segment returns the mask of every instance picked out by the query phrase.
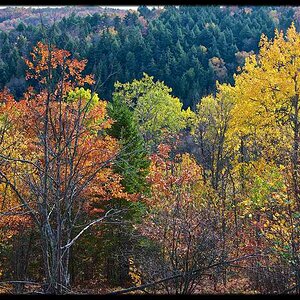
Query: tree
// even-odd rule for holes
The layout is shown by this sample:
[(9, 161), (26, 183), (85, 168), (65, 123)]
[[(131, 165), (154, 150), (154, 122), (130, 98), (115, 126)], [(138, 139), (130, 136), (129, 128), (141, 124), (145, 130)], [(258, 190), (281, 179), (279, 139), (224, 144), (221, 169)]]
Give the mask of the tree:
[(151, 165), (148, 179), (151, 184), (151, 194), (147, 198), (148, 210), (139, 229), (143, 237), (149, 239), (148, 244), (145, 240), (139, 251), (144, 255), (138, 259), (145, 282), (160, 280), (162, 278), (174, 275), (183, 274), (183, 276), (162, 284), (164, 292), (170, 294), (191, 294), (203, 276), (203, 272), (194, 273), (197, 269), (202, 268), (209, 269), (211, 265), (220, 259), (220, 241), (219, 237), (220, 225), (218, 221), (218, 211), (215, 206), (213, 192), (208, 185), (204, 185), (201, 168), (191, 156), (187, 153), (171, 158), (171, 148), (165, 144), (160, 144), (157, 152), (151, 156)]
[(234, 105), (234, 101), (230, 94), (230, 86), (223, 84), (224, 85), (217, 84), (218, 91), (215, 97), (211, 95), (203, 98), (197, 106), (195, 117), (192, 123), (192, 130), (193, 136), (199, 148), (198, 160), (200, 161), (204, 169), (204, 180), (210, 179), (212, 186), (218, 191), (227, 166), (227, 162), (231, 159), (232, 153), (231, 145), (228, 143), (227, 134), (232, 116), (231, 112)]
[[(125, 191), (131, 194), (138, 194), (139, 198), (148, 191), (148, 184), (146, 180), (150, 163), (145, 143), (141, 134), (138, 129), (138, 125), (131, 111), (123, 99), (116, 94), (108, 107), (108, 112), (114, 122), (108, 130), (108, 134), (118, 140), (121, 148), (122, 149), (113, 167), (114, 171), (122, 176), (121, 183)], [(126, 220), (125, 224), (112, 225), (108, 224), (105, 228), (102, 242), (105, 246), (108, 253), (107, 261), (108, 279), (118, 286), (126, 284), (130, 281), (130, 258), (133, 246), (132, 232), (134, 224), (140, 221), (142, 202), (129, 203), (126, 199), (115, 199), (108, 204), (116, 209), (124, 209), (125, 213), (121, 216)]]
[(141, 132), (146, 142), (151, 143), (160, 138), (163, 132), (167, 134), (176, 134), (182, 129), (186, 127), (187, 121), (193, 113), (189, 110), (191, 109), (182, 110), (182, 104), (178, 98), (173, 97), (170, 93), (173, 90), (169, 88), (161, 81), (154, 82), (152, 77), (144, 73), (142, 80), (134, 80), (130, 83), (122, 84), (118, 81), (115, 86), (116, 89), (114, 95), (123, 98), (129, 106), (133, 109), (134, 117), (138, 123)]
[[(250, 134), (252, 129), (249, 122), (255, 123), (257, 127), (256, 132), (265, 133), (264, 139), (267, 138), (267, 131), (272, 130), (273, 134), (269, 137), (277, 140), (276, 148), (282, 147), (286, 152), (285, 161), (292, 163), (292, 172), (294, 195), (296, 202), (299, 203), (298, 170), (299, 129), (298, 88), (298, 58), (299, 54), (296, 48), (300, 40), (293, 24), (288, 30), (285, 40), (282, 32), (275, 31), (275, 37), (273, 41), (269, 41), (266, 36), (262, 36), (258, 59), (253, 55), (245, 59), (246, 63), (242, 70), (242, 74), (238, 75), (235, 80), (236, 84), (236, 93), (240, 93), (243, 89), (243, 97), (237, 104), (236, 109), (240, 108), (242, 99), (246, 100), (243, 111), (247, 106), (248, 111), (247, 115), (241, 114), (239, 121), (249, 127), (244, 127), (244, 134)], [(286, 77), (286, 81), (281, 79)], [(268, 139), (263, 142), (269, 142)]]
[(142, 16), (146, 19), (148, 19), (151, 14), (151, 10), (145, 5), (140, 5), (142, 6), (139, 6), (137, 11), (139, 12), (141, 16)]
[[(14, 166), (4, 158), (11, 155), (20, 159), (22, 151), (22, 145), (26, 140), (20, 132), (15, 131), (14, 125), (11, 121), (12, 115), (19, 115), (18, 110), (15, 106), (15, 101), (12, 95), (7, 89), (0, 92), (0, 162), (1, 170), (5, 170), (8, 175), (16, 181), (18, 180), (18, 176), (14, 172)], [(22, 213), (23, 211), (22, 205), (20, 205), (17, 197), (6, 181), (1, 178), (0, 181), (1, 225), (0, 242), (11, 239), (13, 236), (18, 234), (21, 228), (30, 226), (31, 221), (28, 215)], [(19, 121), (17, 116), (14, 120)]]
[(115, 171), (122, 176), (122, 184), (127, 192), (134, 193), (143, 192), (147, 186), (145, 178), (148, 172), (147, 170), (149, 166), (150, 162), (148, 158), (148, 154), (146, 150), (144, 141), (138, 129), (138, 126), (133, 114), (123, 99), (116, 94), (108, 107), (108, 112), (110, 116), (114, 121), (114, 122), (108, 132), (111, 136), (119, 140), (121, 147), (123, 150), (120, 154), (118, 159), (114, 167)]
[[(117, 140), (102, 133), (111, 126), (112, 121), (106, 115), (106, 102), (99, 100), (98, 96), (82, 88), (76, 88), (93, 82), (92, 77), (82, 75), (86, 62), (70, 58), (70, 53), (39, 42), (32, 52), (32, 60), (25, 60), (28, 67), (27, 79), (33, 79), (38, 81), (40, 88), (39, 92), (31, 88), (24, 94), (24, 99), (15, 104), (16, 113), (9, 115), (9, 123), (14, 125), (13, 129), (22, 136), (24, 142), (21, 153), (17, 156), (10, 152), (1, 156), (2, 160), (8, 164), (9, 168), (0, 168), (0, 181), (8, 186), (38, 230), (43, 255), (43, 259), (46, 282), (46, 292), (55, 293), (63, 293), (68, 289), (70, 276), (69, 272), (70, 248), (88, 228), (104, 219), (110, 212), (105, 213), (99, 208), (101, 201), (119, 197), (128, 198), (120, 183), (121, 177), (113, 172), (111, 165), (119, 150)], [(11, 174), (18, 174), (17, 180)]]
[(209, 59), (209, 65), (212, 69), (215, 75), (216, 79), (216, 80), (223, 81), (227, 76), (227, 69), (224, 62), (222, 58), (215, 57), (211, 57), (213, 58)]
[[(296, 223), (300, 209), (299, 178), (299, 130), (300, 126), (299, 119), (299, 71), (300, 55), (299, 51), (300, 37), (292, 23), (285, 36), (282, 32), (275, 31), (274, 40), (270, 40), (263, 34), (260, 43), (260, 50), (258, 56), (252, 55), (246, 58), (245, 66), (241, 69), (241, 73), (235, 76), (235, 85), (231, 93), (235, 104), (232, 110), (233, 116), (229, 130), (233, 143), (237, 145), (240, 152), (238, 162), (241, 181), (241, 192), (246, 201), (252, 193), (251, 202), (263, 200), (257, 196), (257, 191), (265, 194), (264, 201), (268, 198), (269, 204), (263, 205), (263, 208), (253, 210), (250, 215), (254, 215), (256, 223), (261, 225), (255, 233), (267, 236), (268, 242), (274, 253), (283, 259), (294, 275), (294, 281), (297, 290), (299, 283), (299, 261), (298, 248), (299, 232)], [(251, 165), (258, 166), (268, 172), (269, 179), (260, 179), (256, 182), (250, 182), (253, 175)], [(276, 211), (279, 204), (281, 217), (277, 219)], [(257, 187), (251, 190), (247, 190), (253, 185)], [(269, 210), (265, 215), (261, 210)], [(281, 180), (272, 178), (276, 175)], [(273, 183), (279, 180), (278, 184)]]

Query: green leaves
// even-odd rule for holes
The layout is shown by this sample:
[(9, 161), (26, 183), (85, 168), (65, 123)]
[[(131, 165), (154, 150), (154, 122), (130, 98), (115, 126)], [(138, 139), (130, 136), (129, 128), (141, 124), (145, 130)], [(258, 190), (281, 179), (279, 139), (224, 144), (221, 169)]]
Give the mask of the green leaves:
[(83, 87), (80, 88), (76, 87), (76, 88), (68, 93), (66, 100), (66, 102), (71, 102), (82, 100), (87, 101), (90, 103), (88, 105), (89, 109), (93, 108), (99, 101), (99, 99), (98, 94), (94, 93), (93, 95), (91, 92), (91, 90), (82, 88)]
[(121, 97), (133, 111), (133, 115), (139, 126), (139, 129), (146, 141), (150, 143), (159, 139), (163, 133), (170, 134), (175, 134), (186, 127), (193, 114), (190, 110), (182, 110), (183, 105), (178, 98), (171, 96), (172, 89), (166, 86), (163, 82), (159, 81), (154, 82), (152, 77), (144, 73), (142, 80), (134, 80), (130, 83), (121, 84), (119, 81), (115, 85), (115, 91), (112, 97)]

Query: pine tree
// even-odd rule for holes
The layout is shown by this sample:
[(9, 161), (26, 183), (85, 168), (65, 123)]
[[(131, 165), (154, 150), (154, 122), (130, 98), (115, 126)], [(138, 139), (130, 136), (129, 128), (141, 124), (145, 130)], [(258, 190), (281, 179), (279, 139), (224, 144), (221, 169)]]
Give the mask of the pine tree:
[(147, 153), (142, 136), (139, 132), (137, 124), (133, 116), (133, 113), (119, 95), (115, 95), (108, 108), (109, 116), (116, 121), (109, 130), (108, 133), (119, 140), (122, 146), (123, 151), (118, 162), (115, 167), (115, 171), (123, 177), (122, 183), (128, 193), (132, 193), (143, 192), (146, 187), (145, 179), (149, 165), (149, 161), (147, 157)]
[[(142, 137), (138, 130), (137, 124), (133, 116), (133, 113), (119, 95), (114, 95), (112, 102), (108, 105), (108, 112), (111, 118), (115, 121), (110, 129), (108, 130), (108, 134), (118, 139), (122, 149), (119, 158), (114, 166), (114, 171), (123, 177), (121, 182), (125, 189), (129, 193), (146, 193), (148, 189), (146, 178), (150, 164), (144, 142)], [(133, 245), (132, 236), (133, 229), (131, 221), (138, 222), (139, 217), (144, 207), (142, 203), (138, 202), (133, 204), (125, 200), (115, 199), (113, 202), (114, 208), (125, 209), (126, 211), (123, 217), (128, 221), (124, 224), (116, 226), (108, 224), (104, 232), (104, 250), (107, 255), (106, 266), (108, 271), (107, 276), (109, 281), (116, 285), (123, 285), (130, 284), (131, 279), (129, 275), (129, 255), (132, 250)]]

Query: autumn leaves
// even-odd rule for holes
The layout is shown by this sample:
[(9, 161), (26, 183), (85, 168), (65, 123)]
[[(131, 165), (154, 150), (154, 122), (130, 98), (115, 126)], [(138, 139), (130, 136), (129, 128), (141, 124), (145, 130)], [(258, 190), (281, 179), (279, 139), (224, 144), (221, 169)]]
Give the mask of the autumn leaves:
[[(202, 277), (193, 275), (195, 269), (254, 253), (258, 255), (246, 265), (250, 270), (247, 276), (257, 285), (263, 272), (278, 277), (277, 268), (288, 269), (292, 275), (287, 284), (299, 284), (299, 228), (300, 188), (299, 183), (300, 95), (300, 36), (292, 25), (286, 33), (276, 32), (273, 41), (262, 36), (258, 55), (253, 54), (246, 58), (244, 66), (235, 77), (234, 85), (217, 83), (217, 94), (203, 97), (194, 111), (184, 110), (179, 99), (171, 95), (172, 90), (144, 72), (142, 79), (126, 83), (116, 82), (112, 103), (108, 104), (86, 87), (95, 83), (93, 76), (83, 75), (86, 61), (72, 60), (70, 52), (39, 42), (31, 54), (31, 59), (25, 60), (28, 70), (26, 79), (38, 83), (28, 89), (21, 100), (16, 101), (6, 88), (0, 94), (0, 169), (1, 241), (7, 240), (34, 226), (39, 235), (47, 287), (46, 292), (63, 293), (70, 287), (69, 246), (75, 237), (80, 237), (82, 227), (101, 222), (109, 200), (142, 201), (144, 205), (139, 212), (143, 217), (134, 228), (140, 235), (157, 244), (148, 267), (143, 260), (135, 260), (147, 281), (155, 273), (159, 281), (164, 274), (184, 273), (184, 280), (165, 287), (177, 293), (192, 293)], [(190, 137), (197, 150), (185, 149), (181, 138), (186, 134)], [(287, 286), (269, 287), (274, 292), (284, 290)]]

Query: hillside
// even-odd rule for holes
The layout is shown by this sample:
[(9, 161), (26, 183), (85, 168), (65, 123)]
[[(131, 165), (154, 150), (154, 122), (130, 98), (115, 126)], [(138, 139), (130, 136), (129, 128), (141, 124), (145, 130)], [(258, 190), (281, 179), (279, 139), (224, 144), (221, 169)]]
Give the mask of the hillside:
[(100, 14), (119, 15), (121, 16), (127, 13), (125, 10), (115, 9), (107, 7), (105, 8), (98, 6), (72, 6), (56, 7), (40, 8), (22, 7), (11, 7), (7, 7), (3, 9), (0, 9), (0, 30), (7, 31), (14, 29), (21, 23), (27, 26), (35, 26), (39, 25), (42, 19), (45, 25), (53, 24), (55, 22), (60, 20), (65, 17), (69, 17), (72, 13), (79, 16), (85, 16), (95, 14), (95, 13)]
[(183, 294), (300, 294), (300, 7), (279, 6), (169, 6), (153, 8), (139, 6), (137, 10), (107, 10), (96, 7), (75, 6), (56, 8), (7, 8), (1, 11), (0, 50), (0, 294)]
[[(272, 38), (275, 28), (286, 30), (293, 20), (299, 27), (299, 9), (295, 7), (235, 7), (181, 6), (177, 8), (171, 6), (164, 9), (151, 9), (141, 6), (137, 13), (132, 11), (127, 12), (109, 9), (103, 14), (104, 10), (97, 7), (79, 7), (51, 8), (38, 10), (17, 8), (9, 8), (1, 11), (2, 25), (6, 28), (0, 35), (0, 87), (7, 85), (17, 97), (23, 93), (25, 83), (21, 79), (24, 75), (24, 64), (21, 56), (29, 56), (29, 50), (45, 33), (39, 24), (41, 12), (44, 25), (54, 20), (56, 24), (47, 31), (52, 31), (52, 42), (58, 46), (70, 51), (77, 57), (88, 59), (87, 72), (93, 71), (102, 84), (98, 92), (106, 99), (111, 99), (114, 81), (126, 82), (140, 77), (145, 72), (164, 82), (173, 89), (173, 93), (183, 101), (185, 107), (189, 106), (194, 109), (201, 97), (215, 91), (215, 81), (231, 82), (238, 66), (243, 64), (245, 57), (253, 51), (257, 53), (259, 40), (262, 33)], [(15, 29), (8, 30), (11, 26)]]

